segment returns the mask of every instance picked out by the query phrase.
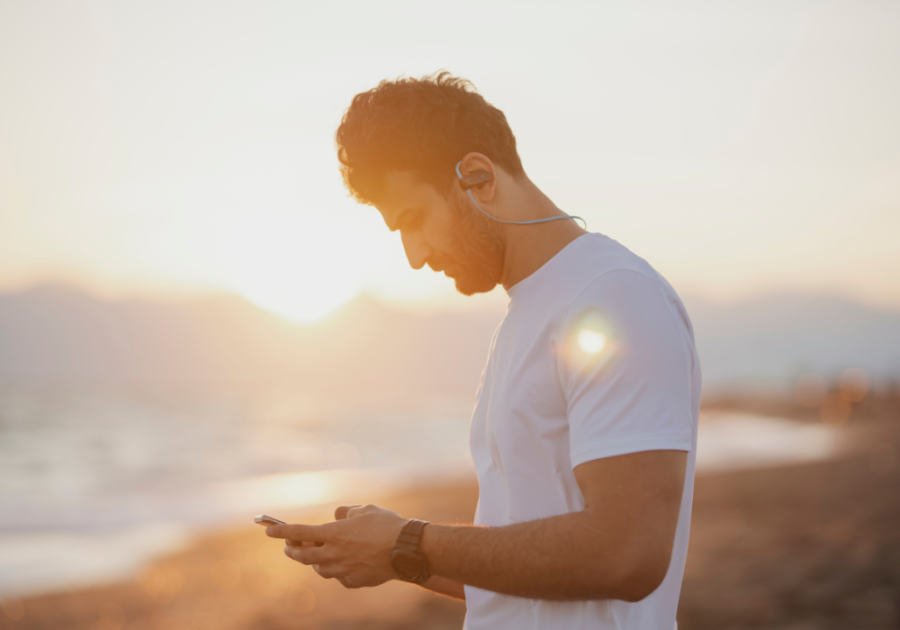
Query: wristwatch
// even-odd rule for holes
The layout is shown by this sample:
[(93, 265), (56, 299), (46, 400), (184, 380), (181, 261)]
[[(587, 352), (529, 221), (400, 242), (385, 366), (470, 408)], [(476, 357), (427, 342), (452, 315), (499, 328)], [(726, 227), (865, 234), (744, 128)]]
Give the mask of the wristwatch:
[(390, 555), (390, 563), (397, 577), (401, 580), (421, 585), (431, 577), (428, 560), (419, 549), (423, 531), (428, 522), (414, 519), (407, 522), (401, 530), (394, 548)]

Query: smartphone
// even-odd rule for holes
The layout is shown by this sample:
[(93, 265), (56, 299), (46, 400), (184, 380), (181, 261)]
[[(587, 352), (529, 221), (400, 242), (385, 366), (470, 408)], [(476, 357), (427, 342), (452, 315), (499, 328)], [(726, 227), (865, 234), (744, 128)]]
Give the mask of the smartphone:
[(267, 527), (274, 525), (282, 525), (286, 524), (285, 522), (273, 517), (264, 514), (260, 514), (254, 518), (254, 522), (260, 525)]

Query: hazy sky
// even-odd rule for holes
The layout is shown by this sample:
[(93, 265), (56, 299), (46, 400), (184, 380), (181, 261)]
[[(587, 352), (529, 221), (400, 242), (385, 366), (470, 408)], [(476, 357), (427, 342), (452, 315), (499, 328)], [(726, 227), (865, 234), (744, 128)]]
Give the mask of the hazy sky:
[(424, 74), (443, 68), (469, 78), (510, 119), (528, 174), (563, 210), (586, 217), (591, 230), (607, 233), (649, 260), (682, 292), (722, 301), (777, 290), (841, 293), (897, 310), (900, 301), (900, 2), (561, 2), (455, 2), (91, 1), (0, 0), (0, 291), (48, 279), (66, 279), (112, 295), (212, 287), (238, 291), (265, 306), (304, 318), (320, 314), (363, 290), (402, 300), (436, 299), (453, 291), (445, 277), (408, 269), (398, 236), (388, 233), (376, 211), (348, 200), (336, 168), (332, 134), (352, 96), (391, 76)]

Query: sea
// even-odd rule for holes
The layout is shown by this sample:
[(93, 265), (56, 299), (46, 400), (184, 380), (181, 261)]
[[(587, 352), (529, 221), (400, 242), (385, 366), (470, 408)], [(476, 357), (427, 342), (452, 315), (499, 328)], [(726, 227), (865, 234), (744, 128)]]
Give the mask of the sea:
[[(7, 387), (0, 389), (0, 597), (21, 596), (113, 582), (132, 577), (155, 558), (183, 549), (196, 537), (214, 530), (249, 523), (258, 512), (274, 516), (333, 503), (369, 503), (376, 497), (415, 486), (474, 479), (474, 468), (468, 452), (468, 425), (474, 397), (447, 393), (346, 394), (330, 392), (167, 392)], [(838, 428), (746, 413), (722, 412), (701, 416), (698, 450), (698, 474), (827, 458), (836, 453), (842, 439)]]

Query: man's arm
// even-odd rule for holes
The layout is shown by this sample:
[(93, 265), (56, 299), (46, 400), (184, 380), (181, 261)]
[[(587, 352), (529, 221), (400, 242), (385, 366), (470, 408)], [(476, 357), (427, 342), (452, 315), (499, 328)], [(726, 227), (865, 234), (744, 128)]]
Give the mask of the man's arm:
[(435, 593), (459, 600), (465, 601), (465, 597), (464, 584), (441, 576), (433, 575), (430, 579), (420, 586)]
[(426, 527), (421, 545), (434, 573), (474, 586), (501, 593), (529, 598), (575, 600), (608, 598), (637, 601), (652, 593), (662, 581), (668, 569), (679, 512), (687, 453), (676, 451), (651, 451), (586, 462), (574, 471), (585, 498), (585, 511), (498, 528), (456, 528), (437, 525)]
[[(515, 596), (555, 600), (614, 599), (637, 601), (652, 593), (664, 579), (670, 560), (679, 513), (687, 458), (686, 452), (657, 450), (611, 457), (583, 463), (574, 472), (586, 502), (584, 511), (500, 527), (481, 527), (430, 525), (425, 528), (420, 548), (430, 562), (432, 574), (455, 582)], [(337, 578), (348, 587), (375, 586), (395, 577), (389, 563), (389, 555), (406, 518), (374, 506), (350, 509), (346, 519), (323, 525), (284, 525), (269, 527), (267, 533), (273, 537), (322, 542), (323, 546), (286, 546), (285, 554), (302, 563), (312, 565), (325, 578)]]

